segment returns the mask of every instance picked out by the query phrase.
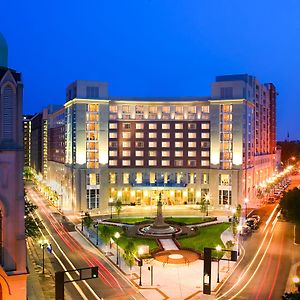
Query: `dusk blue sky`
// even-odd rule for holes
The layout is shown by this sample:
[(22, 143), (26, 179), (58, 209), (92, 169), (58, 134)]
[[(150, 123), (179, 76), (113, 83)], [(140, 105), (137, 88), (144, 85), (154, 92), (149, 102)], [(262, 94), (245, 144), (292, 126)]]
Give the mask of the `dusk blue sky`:
[(14, 1), (2, 1), (0, 13), (0, 30), (4, 35), (9, 45), (9, 66), (22, 72), (25, 87), (24, 98), (24, 113), (36, 113), (50, 103), (64, 103), (66, 85), (77, 79), (107, 81), (109, 85), (109, 94), (116, 96), (199, 96), (210, 94), (210, 84), (216, 75), (239, 73), (248, 73), (254, 75), (262, 82), (273, 82), (277, 87), (279, 94), (277, 106), (278, 139), (284, 139), (289, 131), (291, 139), (300, 139), (299, 121), (300, 25), (300, 0), (253, 0), (249, 1), (233, 0), (79, 0), (26, 1), (16, 0)]

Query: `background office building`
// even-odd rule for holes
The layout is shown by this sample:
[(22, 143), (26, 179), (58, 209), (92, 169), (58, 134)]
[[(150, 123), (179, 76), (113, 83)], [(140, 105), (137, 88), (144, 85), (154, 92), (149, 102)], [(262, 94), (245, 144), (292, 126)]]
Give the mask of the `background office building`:
[(106, 83), (90, 81), (76, 81), (67, 88), (65, 107), (54, 114), (61, 121), (55, 134), (49, 137), (49, 119), (48, 115), (48, 154), (47, 169), (48, 183), (61, 195), (59, 204), (63, 209), (77, 211), (107, 209), (109, 199), (120, 199), (124, 204), (147, 205), (155, 204), (159, 193), (161, 193), (163, 202), (168, 205), (194, 204), (200, 203), (209, 198), (210, 205), (217, 207), (241, 205), (246, 197), (255, 204), (258, 189), (275, 171), (276, 133), (276, 91), (273, 84), (260, 84), (255, 77), (244, 74), (240, 75), (217, 76), (211, 87), (211, 97), (165, 98), (139, 98), (109, 97)]

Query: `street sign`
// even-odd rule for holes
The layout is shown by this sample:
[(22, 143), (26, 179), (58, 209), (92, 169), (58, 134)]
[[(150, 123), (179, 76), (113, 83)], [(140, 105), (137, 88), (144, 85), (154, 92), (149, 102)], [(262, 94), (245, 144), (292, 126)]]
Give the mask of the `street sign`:
[(52, 254), (52, 249), (53, 251), (52, 246), (50, 243), (47, 247), (47, 251), (51, 254)]

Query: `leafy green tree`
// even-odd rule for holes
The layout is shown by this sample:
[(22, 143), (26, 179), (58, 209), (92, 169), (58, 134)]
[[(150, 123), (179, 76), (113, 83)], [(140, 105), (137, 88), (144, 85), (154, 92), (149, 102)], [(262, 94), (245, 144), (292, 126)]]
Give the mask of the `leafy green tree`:
[[(88, 229), (90, 229), (94, 221), (93, 220), (89, 214), (87, 215), (83, 218), (83, 225)], [(89, 236), (89, 233), (88, 234)]]
[(25, 234), (26, 238), (29, 237), (35, 239), (41, 236), (40, 235), (39, 227), (41, 224), (40, 220), (33, 215), (35, 211), (38, 207), (32, 203), (32, 202), (27, 199), (26, 194), (24, 198), (25, 202), (25, 216), (24, 220), (25, 224)]
[(122, 210), (123, 206), (122, 208), (122, 203), (120, 199), (118, 199), (115, 203), (115, 209), (117, 213), (118, 219), (120, 218), (120, 214)]
[(111, 247), (111, 238), (112, 238), (114, 233), (113, 232), (107, 225), (102, 225), (104, 226), (99, 225), (98, 233), (100, 238), (101, 238), (106, 245), (110, 244), (110, 249)]
[(124, 252), (123, 257), (126, 263), (130, 268), (131, 271), (132, 267), (134, 264), (136, 252), (136, 247), (132, 240), (130, 240), (127, 244), (124, 249)]
[(300, 223), (300, 191), (296, 186), (293, 190), (289, 190), (288, 192), (284, 194), (280, 202), (280, 208), (281, 206), (283, 216), (288, 220), (293, 222)]

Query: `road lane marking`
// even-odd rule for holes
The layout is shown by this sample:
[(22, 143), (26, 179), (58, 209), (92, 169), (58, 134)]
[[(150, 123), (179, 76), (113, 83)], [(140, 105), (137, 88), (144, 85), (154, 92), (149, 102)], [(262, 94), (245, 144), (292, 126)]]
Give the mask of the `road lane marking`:
[(264, 233), (266, 229), (274, 214), (276, 210), (279, 205), (280, 204), (277, 204), (271, 214), (266, 222), (266, 224), (263, 230), (263, 234)]

